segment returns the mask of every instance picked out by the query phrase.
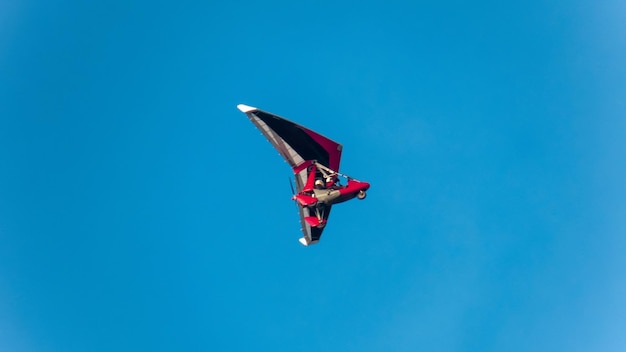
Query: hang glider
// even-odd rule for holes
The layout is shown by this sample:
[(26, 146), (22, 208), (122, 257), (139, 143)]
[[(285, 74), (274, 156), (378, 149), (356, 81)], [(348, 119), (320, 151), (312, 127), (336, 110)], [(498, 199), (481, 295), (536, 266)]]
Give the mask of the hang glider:
[(294, 173), (296, 188), (292, 199), (296, 201), (299, 209), (303, 235), (299, 242), (307, 246), (318, 242), (327, 223), (332, 205), (355, 198), (364, 199), (371, 184), (362, 182), (343, 174), (339, 173), (342, 149), (342, 145), (320, 134), (294, 122), (268, 112), (242, 104), (237, 106), (263, 134), (291, 167)]

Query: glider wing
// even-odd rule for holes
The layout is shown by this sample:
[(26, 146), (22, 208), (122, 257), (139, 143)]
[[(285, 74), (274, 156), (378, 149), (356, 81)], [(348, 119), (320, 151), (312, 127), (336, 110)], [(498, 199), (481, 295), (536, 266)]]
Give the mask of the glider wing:
[[(237, 106), (240, 111), (244, 112), (253, 123), (263, 134), (292, 168), (295, 175), (297, 194), (306, 189), (313, 189), (313, 180), (311, 176), (318, 174), (314, 161), (334, 171), (339, 172), (342, 149), (342, 145), (326, 137), (303, 126), (271, 113), (245, 105), (241, 104)], [(321, 236), (324, 226), (311, 226), (308, 220), (317, 215), (308, 207), (299, 207), (303, 236), (301, 242), (306, 245), (317, 243)], [(325, 225), (331, 209), (330, 205), (323, 205), (320, 211)]]

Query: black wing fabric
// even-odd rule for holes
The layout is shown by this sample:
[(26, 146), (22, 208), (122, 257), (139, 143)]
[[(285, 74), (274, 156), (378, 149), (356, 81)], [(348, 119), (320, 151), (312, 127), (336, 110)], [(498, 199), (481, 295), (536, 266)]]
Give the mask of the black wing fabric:
[(289, 164), (293, 169), (306, 161), (316, 160), (320, 163), (338, 172), (341, 156), (342, 146), (338, 143), (307, 128), (281, 117), (258, 109), (241, 104), (237, 107), (247, 115), (250, 120), (255, 124)]

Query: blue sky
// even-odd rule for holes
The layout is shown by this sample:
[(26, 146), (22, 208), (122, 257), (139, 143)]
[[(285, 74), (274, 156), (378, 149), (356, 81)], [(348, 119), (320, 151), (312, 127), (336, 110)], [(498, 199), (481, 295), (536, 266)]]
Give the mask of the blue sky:
[[(0, 5), (0, 350), (5, 351), (439, 351), (625, 351), (626, 321), (626, 186), (626, 118), (626, 7), (618, 0), (542, 2), (450, 1), (272, 2), (110, 1), (106, 2), (5, 0)], [(291, 170), (235, 105), (254, 105), (305, 125), (345, 144), (341, 171), (373, 184), (367, 199), (337, 206), (320, 244), (306, 249), (299, 244), (299, 224), (287, 180)]]

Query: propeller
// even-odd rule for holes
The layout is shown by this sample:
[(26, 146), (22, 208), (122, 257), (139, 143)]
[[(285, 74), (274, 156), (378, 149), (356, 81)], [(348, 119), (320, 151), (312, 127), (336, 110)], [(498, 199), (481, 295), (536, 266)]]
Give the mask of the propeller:
[(293, 179), (289, 178), (290, 188), (291, 188), (292, 196), (295, 196), (295, 192), (292, 180)]
[(300, 208), (297, 200), (295, 196), (296, 196), (296, 193), (294, 187), (293, 182), (291, 178), (289, 178), (289, 182), (292, 194), (292, 200), (294, 201), (294, 205), (299, 209)]

